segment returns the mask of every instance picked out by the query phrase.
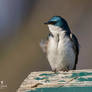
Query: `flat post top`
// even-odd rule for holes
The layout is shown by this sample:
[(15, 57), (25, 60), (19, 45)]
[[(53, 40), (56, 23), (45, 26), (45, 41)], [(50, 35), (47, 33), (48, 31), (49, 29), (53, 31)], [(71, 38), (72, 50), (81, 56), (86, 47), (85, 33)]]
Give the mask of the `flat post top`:
[[(68, 72), (64, 72), (60, 71), (61, 72), (56, 73), (49, 71), (43, 71), (35, 72), (31, 72), (28, 76), (23, 82), (17, 92), (39, 92), (41, 91), (37, 91), (35, 90), (49, 88), (49, 90), (50, 90), (51, 87), (51, 89), (55, 88), (59, 89), (60, 88), (70, 88), (68, 87), (77, 88), (88, 87), (92, 88), (92, 69), (86, 69), (84, 70), (72, 70)], [(55, 91), (58, 92), (60, 91)], [(45, 92), (44, 90), (43, 92)], [(47, 91), (49, 92), (51, 91), (49, 91)], [(68, 92), (67, 90), (66, 92)]]

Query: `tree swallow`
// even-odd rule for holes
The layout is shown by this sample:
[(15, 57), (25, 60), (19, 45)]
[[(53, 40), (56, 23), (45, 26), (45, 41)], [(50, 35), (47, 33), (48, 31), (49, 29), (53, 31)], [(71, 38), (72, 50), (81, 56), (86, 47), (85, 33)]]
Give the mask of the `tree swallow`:
[(60, 16), (53, 16), (49, 21), (44, 24), (47, 24), (50, 32), (48, 37), (47, 40), (44, 41), (43, 39), (40, 44), (40, 45), (43, 51), (44, 52), (45, 52), (50, 65), (52, 69), (52, 71), (56, 72), (61, 71), (75, 70), (76, 69), (76, 65), (78, 62), (79, 47), (79, 43), (77, 38), (76, 37), (71, 31), (66, 20)]

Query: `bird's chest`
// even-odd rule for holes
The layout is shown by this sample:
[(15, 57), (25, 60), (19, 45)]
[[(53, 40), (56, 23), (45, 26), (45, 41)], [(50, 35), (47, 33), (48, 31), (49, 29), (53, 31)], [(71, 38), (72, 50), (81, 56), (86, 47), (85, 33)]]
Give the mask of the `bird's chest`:
[(61, 35), (60, 35), (56, 37), (50, 37), (48, 45), (48, 53), (49, 57), (51, 57), (55, 59), (59, 59), (60, 58), (65, 59), (66, 57), (66, 59), (70, 58), (71, 54), (73, 54), (72, 44), (69, 38), (67, 36), (66, 38), (64, 34), (63, 34)]

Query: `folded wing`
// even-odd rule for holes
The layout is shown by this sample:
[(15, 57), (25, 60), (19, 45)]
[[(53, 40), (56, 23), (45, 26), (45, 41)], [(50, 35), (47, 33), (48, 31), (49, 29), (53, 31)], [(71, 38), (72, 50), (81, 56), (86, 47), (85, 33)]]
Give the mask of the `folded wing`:
[(76, 58), (75, 56), (75, 64), (73, 69), (75, 70), (76, 69), (76, 65), (78, 62), (79, 49), (79, 44), (78, 40), (75, 35), (71, 33), (70, 36), (71, 42), (72, 40), (73, 47), (75, 54)]

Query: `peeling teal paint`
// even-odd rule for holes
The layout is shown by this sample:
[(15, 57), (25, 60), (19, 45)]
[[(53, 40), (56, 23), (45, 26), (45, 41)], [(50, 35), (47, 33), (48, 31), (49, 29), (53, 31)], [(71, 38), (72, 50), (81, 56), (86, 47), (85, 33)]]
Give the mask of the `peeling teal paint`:
[(92, 73), (85, 72), (81, 72), (80, 74), (79, 72), (79, 76), (87, 76), (92, 75)]
[(46, 74), (48, 73), (44, 73), (39, 75), (40, 76), (54, 76), (60, 73), (54, 73)]
[(72, 76), (69, 77), (77, 77), (78, 76), (79, 77), (92, 75), (92, 73), (84, 72), (80, 72), (82, 73), (72, 73)]
[(79, 81), (92, 81), (92, 78), (78, 78)]
[(40, 77), (36, 77), (35, 80), (39, 80), (48, 79), (47, 77), (42, 77), (42, 78)]
[[(65, 76), (65, 78), (73, 78), (80, 77), (76, 79), (79, 81), (92, 81), (92, 78), (82, 78), (83, 76), (87, 76), (92, 75), (92, 73), (84, 72), (80, 72), (82, 73), (72, 73), (72, 75), (70, 76)], [(44, 74), (40, 74), (39, 77), (34, 78), (37, 80), (45, 80), (43, 79), (47, 80), (44, 82), (51, 82), (47, 79), (52, 76), (52, 77), (60, 73), (55, 74), (55, 73), (48, 74), (46, 73), (42, 73)], [(63, 80), (59, 80), (61, 81), (57, 81), (60, 82), (66, 82)], [(40, 78), (40, 76), (41, 76), (41, 77)]]
[[(56, 73), (56, 74), (52, 72), (42, 72), (41, 74), (41, 72), (37, 74), (35, 72), (32, 76), (31, 82), (32, 80), (32, 82), (36, 80), (37, 83), (42, 83), (42, 84), (41, 86), (37, 85), (36, 87), (34, 83), (34, 88), (30, 88), (30, 91), (27, 91), (27, 90), (23, 92), (91, 92), (92, 90), (92, 72), (90, 71), (85, 70), (87, 71), (85, 71), (81, 71), (75, 72), (77, 71), (71, 72), (64, 72)], [(42, 88), (37, 88), (40, 87)], [(29, 83), (28, 85), (30, 85)]]
[(57, 87), (53, 88), (50, 87), (46, 88), (38, 88), (34, 90), (30, 91), (25, 91), (28, 92), (92, 92), (92, 87), (58, 87), (60, 88)]

